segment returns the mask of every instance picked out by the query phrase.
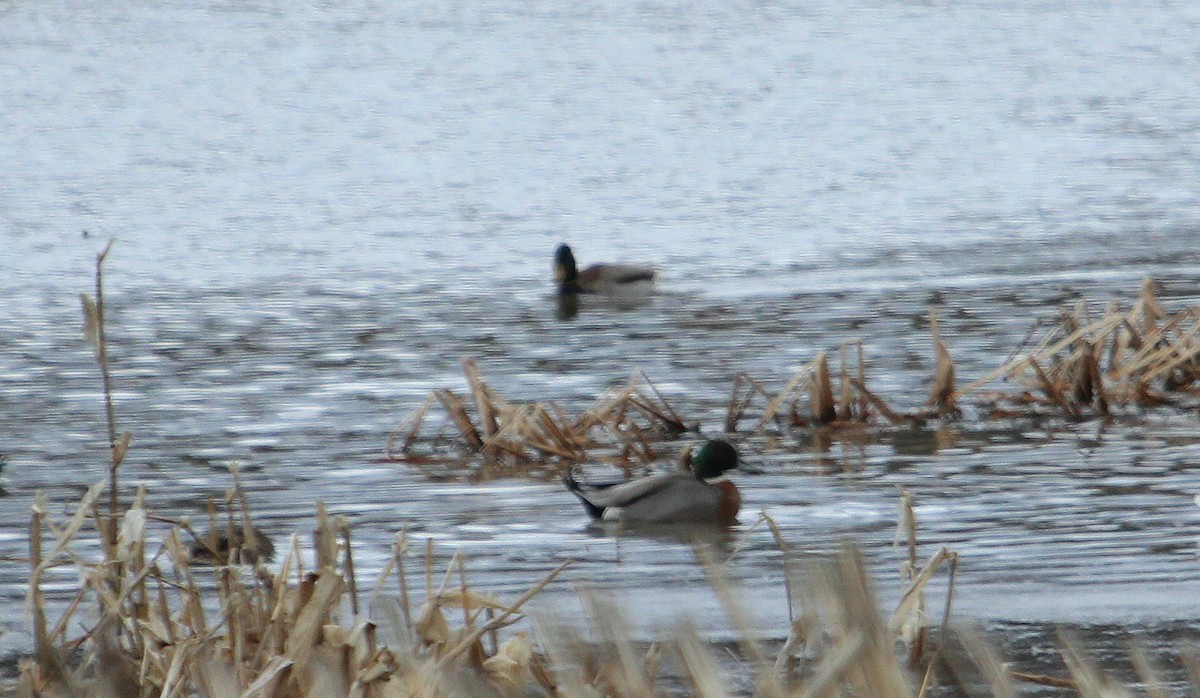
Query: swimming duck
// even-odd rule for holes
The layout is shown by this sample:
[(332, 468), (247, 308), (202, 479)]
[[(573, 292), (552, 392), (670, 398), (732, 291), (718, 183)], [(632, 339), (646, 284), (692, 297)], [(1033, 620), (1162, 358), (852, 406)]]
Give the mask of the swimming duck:
[(681, 468), (674, 471), (618, 483), (590, 484), (579, 483), (569, 474), (563, 477), (566, 488), (580, 499), (586, 511), (593, 519), (609, 521), (616, 520), (633, 523), (708, 523), (726, 525), (734, 523), (741, 504), (741, 498), (737, 488), (726, 476), (727, 471), (738, 468), (739, 460), (736, 449), (725, 440), (709, 440), (690, 456), (690, 469)]
[(569, 294), (586, 293), (619, 294), (623, 292), (647, 291), (655, 276), (655, 269), (645, 266), (621, 264), (595, 264), (581, 271), (577, 269), (576, 261), (569, 246), (561, 243), (555, 252), (554, 271), (559, 293), (563, 295)]

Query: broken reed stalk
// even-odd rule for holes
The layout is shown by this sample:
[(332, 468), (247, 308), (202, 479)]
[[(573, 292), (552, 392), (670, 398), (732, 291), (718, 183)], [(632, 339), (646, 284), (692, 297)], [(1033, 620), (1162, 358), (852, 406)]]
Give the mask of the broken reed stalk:
[(938, 414), (949, 414), (954, 413), (958, 410), (955, 395), (955, 370), (954, 363), (947, 346), (941, 337), (939, 329), (936, 311), (930, 307), (929, 315), (931, 332), (935, 355), (935, 376), (931, 392), (926, 404), (934, 408)]
[(786, 401), (808, 377), (809, 372), (815, 370), (816, 360), (813, 361), (797, 370), (779, 393), (772, 398), (768, 397), (768, 402), (760, 418), (759, 427), (761, 428), (774, 419)]
[(859, 418), (863, 421), (867, 421), (870, 415), (869, 410), (870, 400), (866, 393), (865, 385), (866, 381), (865, 352), (862, 341), (856, 341), (857, 372), (856, 379), (846, 379), (854, 385), (860, 386), (858, 390), (858, 410)]
[(833, 396), (832, 385), (827, 356), (822, 352), (817, 356), (810, 384), (810, 409), (813, 419), (819, 424), (828, 424), (836, 421), (838, 416)]
[(793, 557), (780, 528), (772, 517), (765, 510), (761, 515), (768, 525), (775, 543), (781, 554), (784, 578), (784, 587), (787, 600), (788, 620), (790, 625), (795, 622), (794, 595), (792, 586), (795, 575)]
[(31, 572), (30, 576), (29, 603), (34, 616), (33, 621), (36, 658), (48, 674), (60, 674), (56, 655), (50, 643), (50, 636), (47, 630), (47, 622), (44, 597), (41, 588), (41, 577), (43, 573), (42, 536), (42, 525), (45, 508), (43, 498), (39, 495), (35, 502), (31, 515), (29, 530), (29, 543)]
[(946, 594), (941, 623), (939, 629), (939, 641), (928, 662), (918, 690), (917, 698), (923, 698), (932, 687), (935, 679), (936, 669), (942, 660), (946, 638), (949, 638), (950, 619), (954, 594), (958, 561), (958, 553), (952, 551), (948, 553), (949, 569)]
[[(892, 615), (889, 624), (909, 649), (909, 663), (915, 666), (924, 660), (929, 626), (926, 618), (924, 594), (924, 588), (947, 559), (953, 559), (954, 554), (943, 546), (918, 571), (917, 522), (911, 493), (902, 490), (900, 494), (900, 514), (898, 518), (898, 534), (906, 539), (907, 559), (901, 567), (902, 578), (909, 585)], [(949, 599), (947, 599), (946, 614), (949, 608)]]
[(496, 411), (489, 394), (489, 390), (480, 377), (477, 365), (472, 359), (464, 359), (461, 363), (473, 398), (482, 428), (484, 439), (489, 439), (497, 431), (497, 422)]
[(650, 389), (657, 399), (657, 409), (652, 413), (675, 433), (681, 433), (691, 430), (684, 420), (674, 409), (670, 403), (662, 394), (657, 387), (641, 369), (637, 369), (635, 373)]
[(111, 239), (96, 259), (95, 265), (94, 298), (81, 293), (81, 300), (84, 316), (84, 335), (94, 349), (101, 374), (110, 455), (108, 471), (109, 475), (109, 519), (106, 537), (108, 545), (115, 545), (118, 521), (121, 513), (119, 501), (118, 472), (129, 445), (132, 434), (127, 432), (119, 437), (113, 397), (113, 387), (106, 335), (105, 316), (105, 300), (103, 290), (103, 264), (114, 243)]
[(397, 436), (411, 421), (411, 425), (399, 449), (399, 453), (407, 453), (416, 442), (420, 434), (420, 430), (424, 422), (425, 417), (433, 403), (437, 401), (436, 396), (430, 393), (420, 406), (399, 422), (395, 428), (390, 432), (386, 443), (385, 456), (389, 460), (398, 457), (395, 442)]
[[(749, 404), (755, 393), (751, 380), (746, 372), (739, 372), (735, 377), (732, 391), (726, 409), (726, 414), (724, 422), (724, 428), (727, 433), (733, 433), (737, 431), (737, 424), (744, 415)], [(743, 383), (750, 383), (750, 385), (743, 395)]]
[(738, 602), (736, 593), (721, 567), (717, 565), (709, 551), (698, 544), (693, 547), (694, 554), (704, 570), (709, 584), (715, 592), (726, 616), (739, 634), (739, 645), (755, 670), (756, 680), (756, 695), (769, 696), (773, 698), (783, 698), (784, 690), (777, 676), (762, 651), (759, 639), (753, 629), (754, 626), (742, 605)]

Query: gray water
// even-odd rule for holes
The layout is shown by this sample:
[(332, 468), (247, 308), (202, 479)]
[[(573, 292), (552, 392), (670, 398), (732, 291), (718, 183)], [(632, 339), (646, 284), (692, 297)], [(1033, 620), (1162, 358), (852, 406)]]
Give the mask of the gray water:
[[(463, 388), (460, 360), (476, 358), (486, 380), (510, 400), (553, 400), (574, 412), (639, 367), (706, 435), (718, 433), (735, 374), (746, 371), (777, 389), (814, 354), (861, 339), (873, 388), (903, 410), (920, 406), (933, 370), (927, 316), (934, 306), (964, 382), (996, 368), (1038, 319), (1053, 318), (1064, 305), (1132, 299), (1143, 277), (1156, 278), (1169, 308), (1197, 303), (1200, 266), (1200, 5), (1078, 2), (608, 2), (88, 3), (52, 1), (0, 3), (0, 453), (7, 458), (0, 522), (2, 648), (26, 648), (24, 529), (37, 491), (61, 513), (104, 474), (106, 440), (98, 369), (81, 335), (78, 293), (91, 293), (94, 255), (116, 238), (105, 273), (119, 425), (135, 434), (122, 482), (147, 487), (160, 514), (203, 520), (207, 500), (230, 486), (229, 463), (241, 463), (261, 525), (277, 542), (308, 533), (316, 500), (352, 519), (366, 579), (383, 565), (396, 530), (436, 540), (440, 559), (468, 552), (475, 586), (516, 594), (564, 559), (577, 562), (543, 603), (569, 609), (575, 583), (606, 587), (636, 612), (647, 636), (679, 614), (693, 614), (716, 642), (731, 638), (687, 546), (671, 540), (597, 535), (585, 527), (581, 508), (552, 480), (447, 481), (381, 458), (389, 431), (436, 387)], [(738, 477), (747, 509), (730, 535), (731, 571), (767, 637), (787, 632), (780, 554), (756, 513), (769, 511), (800, 557), (827, 554), (847, 537), (861, 542), (885, 596), (896, 589), (896, 488), (915, 493), (925, 555), (946, 544), (961, 554), (955, 612), (982, 623), (1191, 629), (1200, 577), (1197, 415), (1163, 410), (1114, 423), (990, 422), (969, 405), (963, 420), (937, 434), (885, 432), (822, 447), (803, 432), (733, 437), (765, 473)], [(557, 319), (549, 280), (550, 252), (567, 240), (582, 261), (637, 260), (659, 268), (658, 295), (630, 308), (587, 299), (574, 320)]]

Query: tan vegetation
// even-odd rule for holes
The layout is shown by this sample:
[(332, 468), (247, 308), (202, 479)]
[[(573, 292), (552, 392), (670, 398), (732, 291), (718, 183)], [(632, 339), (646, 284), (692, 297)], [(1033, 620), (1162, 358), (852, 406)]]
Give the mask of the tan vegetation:
[[(582, 591), (586, 620), (567, 624), (551, 618), (529, 624), (525, 608), (570, 565), (565, 561), (516, 599), (502, 599), (471, 587), (465, 558), (457, 553), (439, 573), (431, 540), (421, 545), (402, 530), (369, 595), (360, 592), (349, 522), (318, 507), (311, 551), (293, 534), (279, 565), (196, 565), (185, 543), (190, 527), (151, 515), (143, 492), (120, 514), (118, 543), (95, 561), (76, 551), (107, 526), (89, 527), (99, 517), (103, 483), (91, 488), (67, 521), (54, 522), (39, 501), (31, 519), (30, 597), (36, 641), (35, 655), (21, 662), (20, 696), (127, 696), (278, 697), (603, 696), (641, 698), (677, 693), (718, 698), (749, 693), (766, 696), (926, 696), (936, 687), (959, 687), (966, 675), (975, 695), (1015, 695), (1014, 683), (1028, 681), (1074, 689), (1079, 696), (1130, 696), (1068, 642), (1063, 677), (1034, 676), (1010, 671), (976, 633), (958, 636), (965, 652), (945, 646), (958, 556), (942, 547), (922, 562), (911, 496), (901, 493), (902, 577), (907, 587), (890, 616), (881, 616), (860, 554), (850, 545), (832, 558), (796, 561), (774, 521), (763, 515), (782, 553), (781, 579), (788, 589), (788, 637), (771, 650), (742, 607), (724, 568), (698, 542), (696, 556), (740, 641), (736, 655), (728, 655), (706, 642), (686, 617), (650, 647), (635, 642), (622, 610), (602, 597)], [(78, 579), (78, 592), (52, 624), (41, 587), (52, 577)], [(235, 477), (224, 515), (241, 527), (250, 525), (245, 495)], [(925, 599), (927, 585), (948, 567), (949, 577), (942, 612), (934, 619)], [(754, 686), (736, 690), (727, 679), (731, 662)], [(1164, 695), (1161, 682), (1143, 657), (1143, 680)]]
[[(471, 401), (449, 389), (436, 390), (394, 429), (387, 443), (386, 458), (419, 466), (434, 463), (466, 464), (481, 455), (497, 474), (527, 473), (590, 459), (606, 460), (628, 468), (661, 458), (655, 447), (665, 437), (696, 430), (695, 423), (686, 421), (643, 373), (636, 370), (624, 386), (607, 391), (581, 414), (573, 418), (555, 402), (513, 403), (503, 398), (481, 378), (473, 360), (462, 361)], [(461, 453), (457, 456), (418, 454), (415, 448), (421, 441), (421, 431), (435, 403), (443, 409), (446, 422), (458, 432), (454, 441)], [(604, 454), (592, 454), (594, 449), (604, 449)]]
[(1196, 385), (1200, 375), (1200, 308), (1195, 307), (1169, 314), (1156, 299), (1153, 281), (1145, 280), (1137, 300), (1127, 311), (1111, 304), (1102, 317), (1092, 318), (1082, 302), (1072, 311), (1064, 311), (1055, 323), (1034, 343), (1034, 348), (964, 388), (963, 394), (1001, 378), (1012, 379), (1019, 388), (1016, 392), (992, 393), (981, 400), (992, 407), (991, 415), (1001, 417), (1024, 414), (1040, 409), (1050, 409), (1072, 419), (1091, 415), (1108, 416), (1117, 408), (1143, 408), (1170, 405), (1182, 405), (1200, 395)]

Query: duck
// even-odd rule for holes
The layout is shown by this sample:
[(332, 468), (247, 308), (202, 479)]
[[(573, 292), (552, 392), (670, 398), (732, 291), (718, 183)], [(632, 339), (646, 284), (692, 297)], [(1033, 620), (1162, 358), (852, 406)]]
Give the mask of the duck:
[(656, 271), (650, 266), (623, 264), (596, 264), (579, 271), (572, 250), (566, 243), (559, 245), (555, 252), (554, 265), (555, 278), (560, 295), (571, 295), (583, 293), (593, 293), (617, 295), (630, 292), (645, 292), (653, 283)]
[(693, 452), (686, 449), (681, 459), (681, 467), (673, 471), (615, 483), (591, 484), (579, 483), (569, 472), (563, 479), (566, 488), (580, 500), (592, 520), (648, 524), (704, 523), (727, 526), (735, 523), (741, 504), (741, 496), (735, 484), (727, 478), (727, 472), (738, 468), (740, 460), (736, 448), (724, 439), (714, 439), (706, 442)]

